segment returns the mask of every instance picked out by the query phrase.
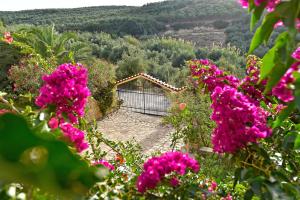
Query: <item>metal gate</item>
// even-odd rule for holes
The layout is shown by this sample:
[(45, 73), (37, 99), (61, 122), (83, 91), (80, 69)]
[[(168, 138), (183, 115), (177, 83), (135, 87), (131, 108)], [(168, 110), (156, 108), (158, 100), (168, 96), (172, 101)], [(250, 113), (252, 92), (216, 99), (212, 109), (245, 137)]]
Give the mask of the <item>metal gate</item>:
[(166, 95), (164, 90), (155, 86), (152, 84), (145, 85), (144, 82), (142, 85), (138, 86), (133, 86), (129, 87), (127, 86), (119, 87), (117, 90), (118, 97), (121, 102), (121, 107), (128, 109), (134, 112), (142, 113), (146, 114), (157, 115), (162, 116), (167, 115), (168, 108), (170, 107), (170, 102)]

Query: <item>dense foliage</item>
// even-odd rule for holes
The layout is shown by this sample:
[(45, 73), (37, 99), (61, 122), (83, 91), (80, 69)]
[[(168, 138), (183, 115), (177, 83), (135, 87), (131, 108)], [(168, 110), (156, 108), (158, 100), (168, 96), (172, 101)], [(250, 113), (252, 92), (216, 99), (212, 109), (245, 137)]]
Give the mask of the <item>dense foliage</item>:
[[(225, 29), (226, 36), (226, 40), (225, 42), (238, 47), (243, 53), (248, 52), (250, 46), (251, 40), (254, 34), (254, 32), (250, 30), (249, 31), (250, 21), (250, 17), (248, 16), (244, 16), (240, 18), (232, 21), (230, 25)], [(276, 37), (282, 32), (283, 32), (285, 28), (283, 27), (277, 27), (272, 34), (269, 43), (265, 44), (266, 45), (261, 46), (254, 51), (254, 54), (260, 57), (263, 57), (266, 52), (274, 45)], [(300, 34), (298, 34), (297, 39), (297, 41), (300, 41)]]
[[(212, 53), (204, 48), (196, 51), (192, 43), (168, 38), (154, 38), (139, 40), (130, 36), (116, 38), (104, 33), (97, 34), (85, 33), (74, 35), (70, 33), (57, 33), (53, 27), (34, 27), (30, 26), (20, 29), (13, 27), (4, 27), (15, 31), (1, 33), (1, 56), (6, 79), (15, 85), (11, 87), (7, 84), (3, 87), (9, 94), (0, 91), (0, 199), (59, 199), (63, 198), (80, 199), (219, 199), (223, 200), (242, 199), (300, 199), (300, 155), (299, 104), (300, 88), (300, 48), (297, 38), (300, 28), (300, 0), (240, 0), (241, 5), (248, 8), (252, 15), (250, 26), (251, 30), (255, 30), (248, 52), (252, 53), (264, 43), (269, 42), (271, 34), (279, 25), (284, 27), (262, 59), (255, 56), (248, 56), (244, 77), (240, 72), (241, 66), (238, 71), (233, 70), (239, 77), (229, 72), (236, 63), (242, 65), (237, 49), (231, 46), (223, 47), (214, 46)], [(143, 71), (154, 73), (155, 66), (167, 64), (173, 69), (184, 70), (186, 64), (190, 69), (189, 87), (179, 96), (175, 97), (174, 106), (165, 121), (174, 125), (173, 144), (169, 152), (158, 152), (149, 158), (143, 154), (140, 147), (134, 142), (116, 142), (108, 140), (98, 130), (96, 123), (88, 123), (84, 118), (87, 101), (90, 95), (96, 95), (101, 105), (113, 102), (114, 72), (121, 77), (128, 71), (132, 73)], [(176, 141), (183, 139), (185, 147), (176, 149)], [(108, 146), (112, 155), (102, 149), (102, 144)], [(194, 59), (196, 55), (203, 57), (207, 55), (210, 59)], [(116, 67), (99, 59), (105, 59), (117, 65)], [(76, 61), (82, 61), (90, 66), (86, 67)], [(35, 83), (23, 80), (30, 77)], [(25, 98), (25, 102), (20, 103), (20, 98)], [(99, 80), (98, 73), (104, 76)], [(219, 62), (220, 68), (213, 62)], [(167, 1), (161, 5), (169, 5)], [(23, 91), (30, 94), (22, 95)], [(191, 144), (195, 149), (188, 148)], [(36, 68), (41, 68), (34, 74)]]

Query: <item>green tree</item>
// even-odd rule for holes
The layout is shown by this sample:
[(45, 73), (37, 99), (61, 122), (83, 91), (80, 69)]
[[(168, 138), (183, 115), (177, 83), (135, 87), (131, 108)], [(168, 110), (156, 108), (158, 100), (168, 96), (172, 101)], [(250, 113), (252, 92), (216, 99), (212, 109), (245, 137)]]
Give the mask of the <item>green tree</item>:
[(137, 74), (138, 73), (147, 72), (147, 70), (149, 66), (147, 60), (145, 60), (145, 56), (143, 53), (143, 52), (136, 50), (130, 50), (132, 51), (128, 53), (130, 54), (124, 54), (123, 59), (118, 63), (117, 74), (117, 78), (120, 79)]
[(50, 26), (42, 27), (33, 27), (27, 28), (20, 30), (20, 34), (15, 34), (16, 40), (32, 48), (32, 50), (46, 60), (50, 60), (52, 62), (56, 63), (60, 63), (71, 60), (73, 55), (72, 51), (66, 48), (67, 44), (76, 38), (74, 33), (67, 32), (60, 34), (56, 31), (54, 25)]

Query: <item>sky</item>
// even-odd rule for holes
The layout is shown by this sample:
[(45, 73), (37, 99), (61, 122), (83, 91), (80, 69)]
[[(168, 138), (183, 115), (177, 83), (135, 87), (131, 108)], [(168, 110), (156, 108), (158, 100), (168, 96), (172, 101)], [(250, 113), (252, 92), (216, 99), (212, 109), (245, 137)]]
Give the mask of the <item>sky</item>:
[(137, 6), (141, 6), (147, 3), (163, 1), (161, 0), (0, 0), (5, 2), (1, 3), (0, 4), (0, 11), (11, 11), (24, 10), (33, 9), (54, 8), (68, 8), (85, 7), (92, 6), (113, 5), (120, 5)]

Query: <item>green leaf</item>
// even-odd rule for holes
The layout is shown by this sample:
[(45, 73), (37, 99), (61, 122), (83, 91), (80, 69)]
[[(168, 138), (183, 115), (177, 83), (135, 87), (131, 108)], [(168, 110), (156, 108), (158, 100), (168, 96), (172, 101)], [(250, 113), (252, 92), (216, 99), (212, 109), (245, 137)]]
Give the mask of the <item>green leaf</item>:
[(300, 135), (299, 133), (294, 141), (294, 149), (296, 150), (300, 150)]
[(248, 182), (250, 183), (251, 186), (251, 189), (254, 193), (255, 194), (259, 196), (261, 192), (262, 188), (262, 185), (265, 180), (265, 177), (261, 176), (257, 176), (253, 178), (252, 177), (251, 184), (249, 180)]
[(250, 189), (248, 189), (245, 194), (244, 196), (244, 200), (251, 200), (254, 195), (253, 191)]
[(284, 149), (287, 150), (291, 148), (294, 148), (295, 144), (295, 141), (297, 137), (299, 134), (296, 132), (289, 132), (284, 138), (283, 144), (282, 144)]
[(281, 78), (285, 73), (287, 69), (285, 67), (281, 66), (278, 66), (274, 67), (271, 73), (273, 74), (270, 76), (269, 77), (264, 93), (267, 94), (271, 91), (273, 87), (277, 85)]
[(233, 187), (234, 189), (236, 185), (241, 178), (241, 174), (242, 168), (237, 168), (235, 171), (234, 179), (234, 183)]
[[(287, 32), (282, 32), (277, 38), (274, 47), (268, 51), (265, 55), (262, 60), (262, 65), (260, 75), (260, 79), (263, 80), (264, 80), (273, 69), (278, 62), (279, 58), (279, 50), (285, 46), (287, 42), (289, 35)], [(278, 67), (280, 67), (279, 65)]]
[(295, 91), (294, 93), (295, 99), (297, 106), (298, 110), (300, 110), (300, 73), (298, 72), (293, 72), (293, 76), (296, 80), (294, 84), (295, 86)]
[(274, 122), (272, 126), (273, 129), (279, 127), (282, 123), (294, 110), (296, 105), (295, 102), (293, 102), (289, 104), (288, 107), (287, 107), (280, 112), (278, 116)]
[(271, 197), (271, 199), (279, 199), (277, 200), (282, 199), (292, 199), (290, 198), (289, 198), (289, 194), (285, 193), (285, 191), (280, 187), (281, 186), (277, 183), (273, 184), (265, 184), (266, 186), (266, 188), (269, 193)]
[(275, 24), (280, 18), (273, 12), (272, 12), (268, 14), (267, 15), (264, 19), (263, 23), (256, 31), (252, 39), (248, 53), (250, 54), (258, 47), (264, 42), (267, 42), (270, 36), (273, 31), (273, 28)]
[(289, 14), (291, 9), (295, 10), (293, 8), (294, 5), (289, 3), (290, 2), (282, 2), (277, 6), (275, 11), (269, 13), (265, 16), (261, 26), (257, 29), (252, 39), (249, 50), (249, 54), (250, 54), (258, 47), (264, 42), (267, 43), (272, 32), (273, 32), (274, 26), (280, 19), (285, 19), (288, 12)]
[(300, 10), (300, 1), (298, 0), (292, 0), (288, 3), (289, 7), (288, 11), (287, 13), (284, 9), (280, 14), (286, 16), (283, 19), (284, 24), (287, 28), (288, 26), (289, 31), (293, 32), (297, 32), (296, 27), (295, 29), (296, 22), (296, 18), (297, 20)]
[(255, 6), (251, 16), (250, 30), (253, 31), (254, 28), (256, 24), (260, 19), (265, 7), (265, 5), (264, 5), (266, 3), (261, 4), (259, 7)]
[(241, 174), (241, 178), (239, 178), (243, 181), (247, 180), (252, 177), (253, 177), (254, 173), (252, 172), (254, 171), (253, 168), (244, 168), (243, 170), (242, 168)]
[(73, 154), (64, 142), (49, 138), (43, 138), (34, 133), (28, 126), (25, 120), (21, 117), (10, 114), (6, 114), (1, 116), (0, 117), (0, 179), (11, 182), (16, 182), (35, 186), (56, 195), (58, 194), (68, 198), (73, 198), (82, 196), (100, 179), (97, 175), (97, 168), (89, 167), (88, 163), (82, 160), (79, 155)]

